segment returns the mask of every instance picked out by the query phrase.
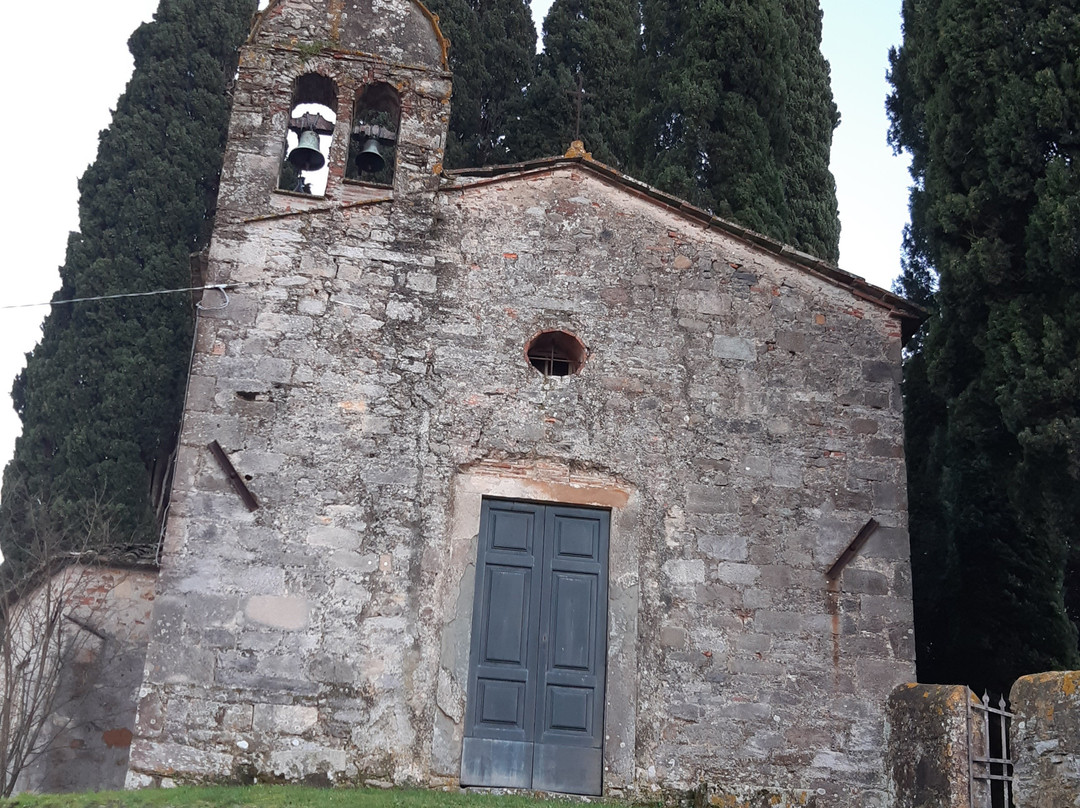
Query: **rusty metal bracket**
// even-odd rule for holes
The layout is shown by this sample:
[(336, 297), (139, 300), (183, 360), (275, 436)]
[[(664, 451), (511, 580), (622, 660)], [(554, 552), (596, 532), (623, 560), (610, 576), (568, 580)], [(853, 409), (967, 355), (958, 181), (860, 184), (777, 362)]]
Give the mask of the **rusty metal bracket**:
[(854, 539), (833, 564), (826, 573), (826, 578), (831, 581), (838, 579), (844, 569), (859, 552), (879, 526), (879, 523), (871, 517), (859, 531)]
[(207, 446), (229, 479), (230, 483), (249, 511), (255, 511), (260, 507), (258, 502), (236, 470), (217, 440), (214, 440)]

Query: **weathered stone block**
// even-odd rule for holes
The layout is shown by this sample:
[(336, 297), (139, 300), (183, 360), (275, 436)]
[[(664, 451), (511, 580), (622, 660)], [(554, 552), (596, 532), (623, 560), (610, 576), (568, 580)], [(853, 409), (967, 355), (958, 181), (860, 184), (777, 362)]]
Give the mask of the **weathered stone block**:
[(776, 341), (777, 348), (794, 353), (799, 353), (806, 350), (806, 336), (803, 332), (787, 331), (777, 332)]
[(186, 648), (183, 654), (162, 655), (155, 648), (155, 653), (148, 659), (158, 672), (158, 676), (165, 682), (171, 684), (208, 684), (214, 680), (216, 668), (216, 654), (210, 650), (194, 648)]
[(760, 570), (756, 565), (727, 562), (723, 562), (717, 565), (715, 576), (718, 580), (728, 584), (748, 586), (756, 583), (760, 576)]
[(305, 598), (290, 596), (282, 596), (260, 595), (249, 598), (245, 606), (245, 615), (250, 619), (261, 624), (281, 629), (292, 630), (303, 628), (308, 620), (308, 604)]
[(714, 338), (712, 352), (716, 358), (746, 362), (756, 361), (757, 354), (755, 346), (750, 340), (742, 338), (725, 336), (718, 336)]
[(842, 572), (842, 581), (843, 591), (857, 594), (886, 595), (890, 593), (889, 580), (884, 574), (876, 571), (847, 568)]
[(903, 598), (880, 596), (873, 594), (866, 594), (861, 599), (861, 614), (866, 617), (878, 617), (885, 618), (886, 622), (895, 625), (910, 624), (912, 619), (912, 605), (909, 599)]
[(687, 510), (691, 513), (720, 514), (737, 512), (738, 507), (737, 494), (728, 487), (718, 486), (692, 485), (689, 489), (687, 501)]
[(907, 529), (903, 527), (895, 527), (882, 525), (872, 535), (862, 550), (862, 554), (867, 557), (899, 561), (907, 561), (910, 557), (910, 546)]
[(408, 273), (406, 284), (408, 288), (421, 292), (432, 293), (436, 291), (437, 287), (437, 276), (429, 273), (415, 272)]
[(688, 633), (683, 627), (670, 626), (666, 626), (661, 629), (661, 635), (660, 639), (661, 643), (664, 647), (681, 649), (686, 647), (688, 639)]
[(800, 634), (806, 627), (806, 617), (799, 612), (784, 612), (761, 610), (754, 617), (754, 627), (756, 631), (771, 634)]
[(137, 762), (138, 770), (166, 775), (186, 781), (198, 782), (216, 779), (224, 779), (230, 777), (233, 761), (233, 756), (211, 751), (204, 748), (195, 748), (176, 743), (166, 742), (136, 741), (133, 747), (133, 757)]
[(336, 549), (357, 549), (360, 545), (360, 536), (356, 531), (328, 525), (316, 526), (309, 529), (306, 536), (306, 542), (312, 546)]
[(294, 781), (320, 782), (319, 774), (323, 776), (328, 784), (339, 782), (347, 782), (356, 776), (356, 765), (351, 762), (347, 753), (340, 749), (307, 746), (306, 748), (281, 750), (272, 752), (269, 757), (268, 768), (275, 776)]
[(896, 808), (951, 808), (969, 805), (968, 739), (967, 732), (967, 702), (975, 697), (967, 687), (958, 686), (904, 684), (897, 687), (889, 697), (887, 710), (888, 734), (887, 758), (896, 795)]
[(256, 704), (253, 707), (253, 715), (252, 728), (256, 731), (274, 734), (301, 735), (314, 727), (319, 721), (319, 711), (317, 707), (298, 705)]
[(900, 379), (900, 373), (899, 366), (892, 362), (876, 361), (867, 361), (862, 364), (863, 378), (869, 382), (890, 382), (899, 383)]
[(1022, 677), (1014, 683), (1010, 693), (1010, 705), (1015, 717), (1011, 723), (1014, 761), (1014, 801), (1017, 808), (1080, 808), (1080, 671), (1036, 674)]
[(727, 561), (745, 561), (748, 556), (748, 545), (746, 536), (720, 536), (707, 535), (698, 537), (697, 546), (704, 555), (710, 558)]
[(887, 661), (864, 658), (855, 660), (856, 677), (860, 686), (867, 692), (878, 692), (882, 690), (890, 691), (911, 678), (914, 672), (912, 664), (906, 660)]
[(328, 303), (326, 300), (319, 298), (303, 298), (297, 302), (297, 313), (303, 315), (322, 316), (327, 311)]
[(663, 571), (673, 585), (688, 585), (705, 581), (705, 563), (701, 560), (691, 560), (673, 559), (664, 563)]

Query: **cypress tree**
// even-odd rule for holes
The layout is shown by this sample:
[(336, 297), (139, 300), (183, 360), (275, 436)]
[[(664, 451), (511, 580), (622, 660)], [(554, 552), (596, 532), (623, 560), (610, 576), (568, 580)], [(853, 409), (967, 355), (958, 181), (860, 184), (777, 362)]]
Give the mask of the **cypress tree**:
[[(951, 582), (957, 567), (955, 550), (946, 531), (941, 491), (940, 436), (937, 427), (944, 418), (944, 403), (929, 381), (924, 329), (913, 336), (906, 347), (903, 371), (903, 388), (905, 431), (905, 454), (908, 476), (909, 525), (919, 681), (946, 681), (935, 677), (941, 665), (940, 654), (947, 651), (949, 622), (941, 618), (953, 610)], [(894, 284), (894, 291), (930, 311), (934, 311), (936, 276), (914, 243), (914, 235), (910, 226), (905, 229), (903, 273)]]
[(939, 287), (921, 354), (908, 362), (905, 381), (908, 430), (928, 456), (911, 467), (912, 507), (912, 539), (914, 556), (935, 554), (948, 571), (915, 584), (921, 679), (962, 682), (1004, 690), (1019, 674), (1080, 665), (1076, 626), (1069, 620), (1068, 605), (1077, 608), (1077, 548), (1080, 537), (1080, 222), (1080, 137), (1080, 66), (1075, 44), (1080, 36), (1080, 6), (1042, 0), (1019, 5), (998, 0), (904, 0), (904, 45), (891, 54), (891, 141), (912, 155), (911, 229), (906, 243), (908, 268), (936, 270)]
[(832, 96), (829, 65), (821, 52), (822, 16), (818, 0), (783, 0), (784, 22), (794, 46), (784, 54), (785, 74), (784, 102), (788, 105), (790, 125), (787, 147), (783, 152), (783, 175), (784, 198), (790, 213), (792, 243), (811, 254), (834, 261), (838, 259), (840, 230), (835, 181), (829, 167), (833, 132), (839, 123), (839, 116)]
[[(54, 305), (43, 326), (43, 337), (15, 382), (12, 396), (24, 428), (6, 472), (0, 528), (5, 555), (17, 561), (30, 500), (47, 503), (58, 523), (77, 529), (88, 510), (95, 510), (99, 527), (93, 541), (121, 540), (152, 546), (156, 540), (149, 497), (154, 463), (166, 462), (179, 418), (191, 339), (190, 296), (170, 295)], [(80, 180), (80, 232), (71, 234), (56, 301), (189, 286), (189, 254), (205, 245), (208, 238), (226, 132), (228, 109), (226, 90), (237, 66), (237, 49), (249, 30), (256, 0), (161, 0), (153, 22), (140, 26), (128, 41), (136, 66), (108, 129), (101, 133), (97, 158)]]
[(637, 131), (638, 150), (633, 162), (650, 182), (750, 228), (832, 260), (837, 260), (839, 227), (836, 211), (835, 186), (827, 166), (832, 133), (838, 119), (829, 86), (827, 64), (820, 53), (821, 21), (817, 0), (708, 0), (704, 2), (644, 1), (644, 63), (639, 75), (639, 96), (643, 110)]
[(457, 168), (512, 162), (518, 159), (507, 140), (507, 131), (521, 111), (523, 95), (533, 77), (536, 43), (536, 34), (528, 0), (432, 0), (427, 5), (439, 17), (441, 29), (450, 42), (449, 60), (453, 76), (453, 91), (449, 136), (445, 159), (448, 167)]
[(639, 62), (640, 9), (637, 0), (555, 0), (544, 22), (544, 51), (539, 55), (535, 79), (529, 87), (524, 111), (511, 128), (511, 141), (517, 144), (517, 152), (524, 158), (562, 154), (573, 139), (580, 138), (597, 159), (618, 167), (626, 167), (631, 154), (634, 95), (632, 78)]

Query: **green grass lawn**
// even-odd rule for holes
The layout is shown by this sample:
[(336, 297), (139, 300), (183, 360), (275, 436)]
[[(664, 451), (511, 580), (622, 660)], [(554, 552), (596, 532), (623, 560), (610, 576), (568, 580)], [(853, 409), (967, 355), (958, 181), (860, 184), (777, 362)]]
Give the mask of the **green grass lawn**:
[(0, 801), (1, 808), (567, 808), (568, 802), (548, 800), (537, 800), (521, 796), (498, 796), (428, 791), (353, 789), (319, 789), (294, 786), (249, 786), (245, 787), (187, 787), (171, 789), (150, 789), (139, 791), (51, 795), (28, 795)]

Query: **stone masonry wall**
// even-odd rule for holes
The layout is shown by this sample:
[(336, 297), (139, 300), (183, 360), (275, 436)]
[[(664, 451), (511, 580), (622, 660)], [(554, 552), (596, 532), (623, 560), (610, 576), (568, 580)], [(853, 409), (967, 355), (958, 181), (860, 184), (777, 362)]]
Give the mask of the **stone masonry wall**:
[(144, 665), (156, 577), (154, 571), (75, 566), (58, 573), (53, 580), (53, 592), (63, 593), (68, 605), (64, 612), (79, 622), (67, 621), (69, 657), (65, 660), (53, 710), (44, 732), (50, 739), (41, 755), (33, 758), (20, 777), (18, 792), (66, 792), (122, 788), (125, 782), (138, 693)]
[[(457, 762), (442, 749), (437, 768), (430, 759), (436, 715), (457, 742), (465, 671), (460, 650), (440, 647), (450, 625), (470, 626), (473, 543), (447, 547), (454, 478), (478, 463), (502, 464), (507, 477), (528, 475), (539, 461), (602, 477), (634, 493), (638, 552), (616, 587), (641, 587), (636, 609), (637, 668), (608, 675), (632, 679), (634, 699), (608, 710), (636, 712), (621, 746), (631, 758), (608, 782), (629, 791), (694, 788), (703, 778), (839, 791), (882, 789), (883, 699), (896, 683), (912, 676), (911, 626), (894, 322), (833, 287), (655, 210), (582, 172), (567, 168), (547, 177), (443, 194), (439, 222), (423, 252), (394, 248), (393, 215), (376, 208), (251, 224), (248, 237), (267, 263), (239, 268), (259, 285), (232, 293), (230, 309), (205, 316), (192, 383), (141, 730), (145, 770), (228, 777), (243, 767), (294, 778), (320, 768), (341, 777), (427, 782), (453, 781)], [(559, 326), (578, 334), (593, 352), (581, 375), (544, 379), (523, 359), (524, 344), (538, 330)], [(883, 525), (844, 574), (839, 592), (827, 592), (824, 573), (871, 514)], [(204, 446), (220, 440), (263, 506), (248, 514)]]
[(1080, 671), (1045, 673), (1022, 677), (1015, 682), (1010, 693), (1011, 707), (1014, 713), (1012, 736), (1014, 767), (1014, 799), (1016, 808), (1080, 808)]
[[(637, 790), (693, 788), (704, 780), (822, 790), (849, 805), (850, 792), (880, 783), (884, 697), (912, 670), (900, 425), (893, 357), (900, 348), (894, 323), (837, 290), (730, 241), (717, 239), (573, 169), (542, 177), (446, 194), (446, 228), (465, 234), (461, 253), (438, 265), (438, 280), (466, 311), (434, 312), (443, 325), (434, 345), (434, 366), (447, 378), (431, 416), (430, 439), (451, 449), (442, 477), (464, 464), (489, 455), (554, 457), (629, 483), (641, 501), (634, 575), (640, 586), (636, 683), (635, 761), (622, 783)], [(578, 333), (593, 353), (581, 377), (544, 381), (520, 361), (521, 345), (535, 331), (556, 326)], [(871, 514), (884, 524), (833, 594), (827, 591), (824, 573)]]
[[(900, 324), (888, 311), (769, 253), (638, 197), (581, 163), (566, 162), (484, 183), (461, 177), (436, 191), (449, 85), (444, 75), (321, 57), (298, 67), (294, 56), (252, 47), (242, 65), (210, 266), (211, 282), (239, 282), (226, 309), (202, 312), (129, 781), (264, 779), (455, 785), (459, 764), (480, 498), (499, 495), (612, 509), (604, 792), (633, 798), (694, 793), (707, 781), (715, 798), (762, 789), (813, 797), (815, 806), (886, 806), (883, 703), (894, 686), (914, 676), (899, 388)], [(375, 70), (405, 83), (402, 130), (409, 162), (388, 194), (344, 183), (335, 151), (325, 199), (274, 192), (290, 71), (315, 67), (334, 73), (340, 89)], [(524, 358), (527, 340), (544, 329), (570, 330), (591, 350), (580, 375), (544, 378)], [(218, 440), (261, 505), (249, 513), (205, 446)], [(823, 575), (871, 516), (881, 525), (831, 589)]]
[(436, 19), (421, 3), (404, 0), (312, 0), (297, 2), (286, 0), (271, 0), (255, 26), (253, 42), (262, 44), (303, 43), (307, 46), (319, 44), (341, 53), (374, 55), (397, 65), (417, 66), (437, 71), (447, 68), (446, 42), (438, 30)]

